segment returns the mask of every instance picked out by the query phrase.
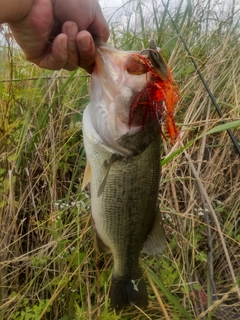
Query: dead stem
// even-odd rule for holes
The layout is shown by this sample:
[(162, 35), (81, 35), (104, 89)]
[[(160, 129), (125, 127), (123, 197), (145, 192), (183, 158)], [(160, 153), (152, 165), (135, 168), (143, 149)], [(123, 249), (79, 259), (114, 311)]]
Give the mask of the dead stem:
[(240, 300), (240, 292), (239, 288), (233, 267), (231, 261), (229, 254), (223, 235), (218, 219), (213, 208), (210, 200), (205, 188), (204, 187), (202, 182), (193, 164), (190, 157), (186, 151), (184, 149), (184, 153), (188, 161), (190, 167), (192, 171), (198, 185), (200, 191), (210, 211), (216, 226), (223, 248), (228, 266), (232, 277), (233, 283), (236, 286), (235, 293), (236, 291)]
[(147, 271), (146, 273), (147, 277), (150, 284), (155, 295), (158, 302), (163, 313), (166, 320), (171, 320), (161, 298), (160, 294), (157, 289), (157, 287), (156, 287), (148, 273)]

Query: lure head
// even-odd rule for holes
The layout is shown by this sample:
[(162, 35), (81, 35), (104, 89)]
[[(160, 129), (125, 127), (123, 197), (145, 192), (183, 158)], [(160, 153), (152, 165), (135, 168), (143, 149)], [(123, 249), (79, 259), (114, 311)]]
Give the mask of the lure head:
[(145, 51), (149, 51), (149, 58), (156, 73), (160, 79), (165, 80), (170, 80), (171, 76), (171, 73), (163, 57), (159, 48), (158, 49), (153, 39), (151, 39), (149, 45), (149, 49), (142, 51), (142, 53)]
[(147, 85), (133, 98), (130, 109), (129, 126), (133, 123), (136, 116), (139, 112), (139, 109), (144, 110), (142, 122), (143, 127), (150, 117), (154, 117), (158, 122), (160, 131), (164, 137), (161, 124), (165, 124), (168, 133), (173, 144), (175, 137), (178, 137), (178, 131), (174, 121), (174, 109), (175, 105), (179, 99), (179, 90), (172, 78), (171, 72), (153, 40), (151, 40), (149, 49), (144, 50), (138, 54), (131, 54), (143, 70), (145, 67), (149, 75), (148, 78)]

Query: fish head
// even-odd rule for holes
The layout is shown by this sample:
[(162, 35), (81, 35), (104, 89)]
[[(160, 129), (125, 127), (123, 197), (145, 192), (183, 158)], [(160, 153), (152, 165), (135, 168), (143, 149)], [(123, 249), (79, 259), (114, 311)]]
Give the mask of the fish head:
[(141, 130), (142, 126), (142, 121), (141, 117), (136, 117), (130, 127), (129, 122), (130, 108), (133, 97), (135, 96), (146, 86), (152, 75), (145, 66), (138, 61), (133, 55), (134, 51), (120, 51), (104, 44), (97, 49), (94, 71), (92, 75), (91, 97), (89, 105), (91, 120), (96, 132), (104, 143), (115, 150), (120, 147), (117, 145), (120, 138), (127, 134), (133, 135)]

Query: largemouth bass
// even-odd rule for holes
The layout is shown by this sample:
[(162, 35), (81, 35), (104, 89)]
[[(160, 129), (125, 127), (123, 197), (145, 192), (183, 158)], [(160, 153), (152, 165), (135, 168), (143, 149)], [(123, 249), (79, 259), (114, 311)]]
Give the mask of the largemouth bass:
[(83, 130), (84, 142), (87, 158), (83, 187), (90, 183), (91, 205), (93, 225), (99, 249), (104, 252), (112, 252), (114, 264), (110, 294), (113, 309), (120, 310), (129, 305), (136, 305), (142, 308), (146, 307), (148, 303), (148, 296), (138, 258), (144, 245), (148, 254), (154, 254), (161, 253), (165, 244), (165, 236), (158, 204), (158, 197), (160, 174), (160, 154), (161, 142), (159, 130), (159, 125), (165, 113), (166, 99), (157, 95), (160, 89), (155, 84), (161, 72), (167, 79), (160, 79), (168, 83), (170, 75), (166, 65), (154, 49), (145, 50), (142, 54), (138, 53), (119, 51), (106, 45), (98, 47), (95, 67), (92, 77), (92, 84), (89, 104), (84, 111), (83, 120)]

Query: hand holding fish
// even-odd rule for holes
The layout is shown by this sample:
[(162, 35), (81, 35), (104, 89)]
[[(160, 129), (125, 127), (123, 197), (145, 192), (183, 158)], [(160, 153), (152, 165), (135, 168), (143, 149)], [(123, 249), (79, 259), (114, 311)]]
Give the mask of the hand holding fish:
[(27, 60), (36, 64), (40, 67), (55, 70), (63, 68), (67, 70), (73, 70), (80, 66), (90, 72), (92, 72), (95, 58), (95, 46), (92, 38), (92, 34), (105, 41), (109, 38), (109, 29), (97, 0), (27, 0), (23, 1), (19, 0), (7, 0), (9, 1), (0, 0), (0, 23), (8, 23), (15, 38), (25, 54)]

